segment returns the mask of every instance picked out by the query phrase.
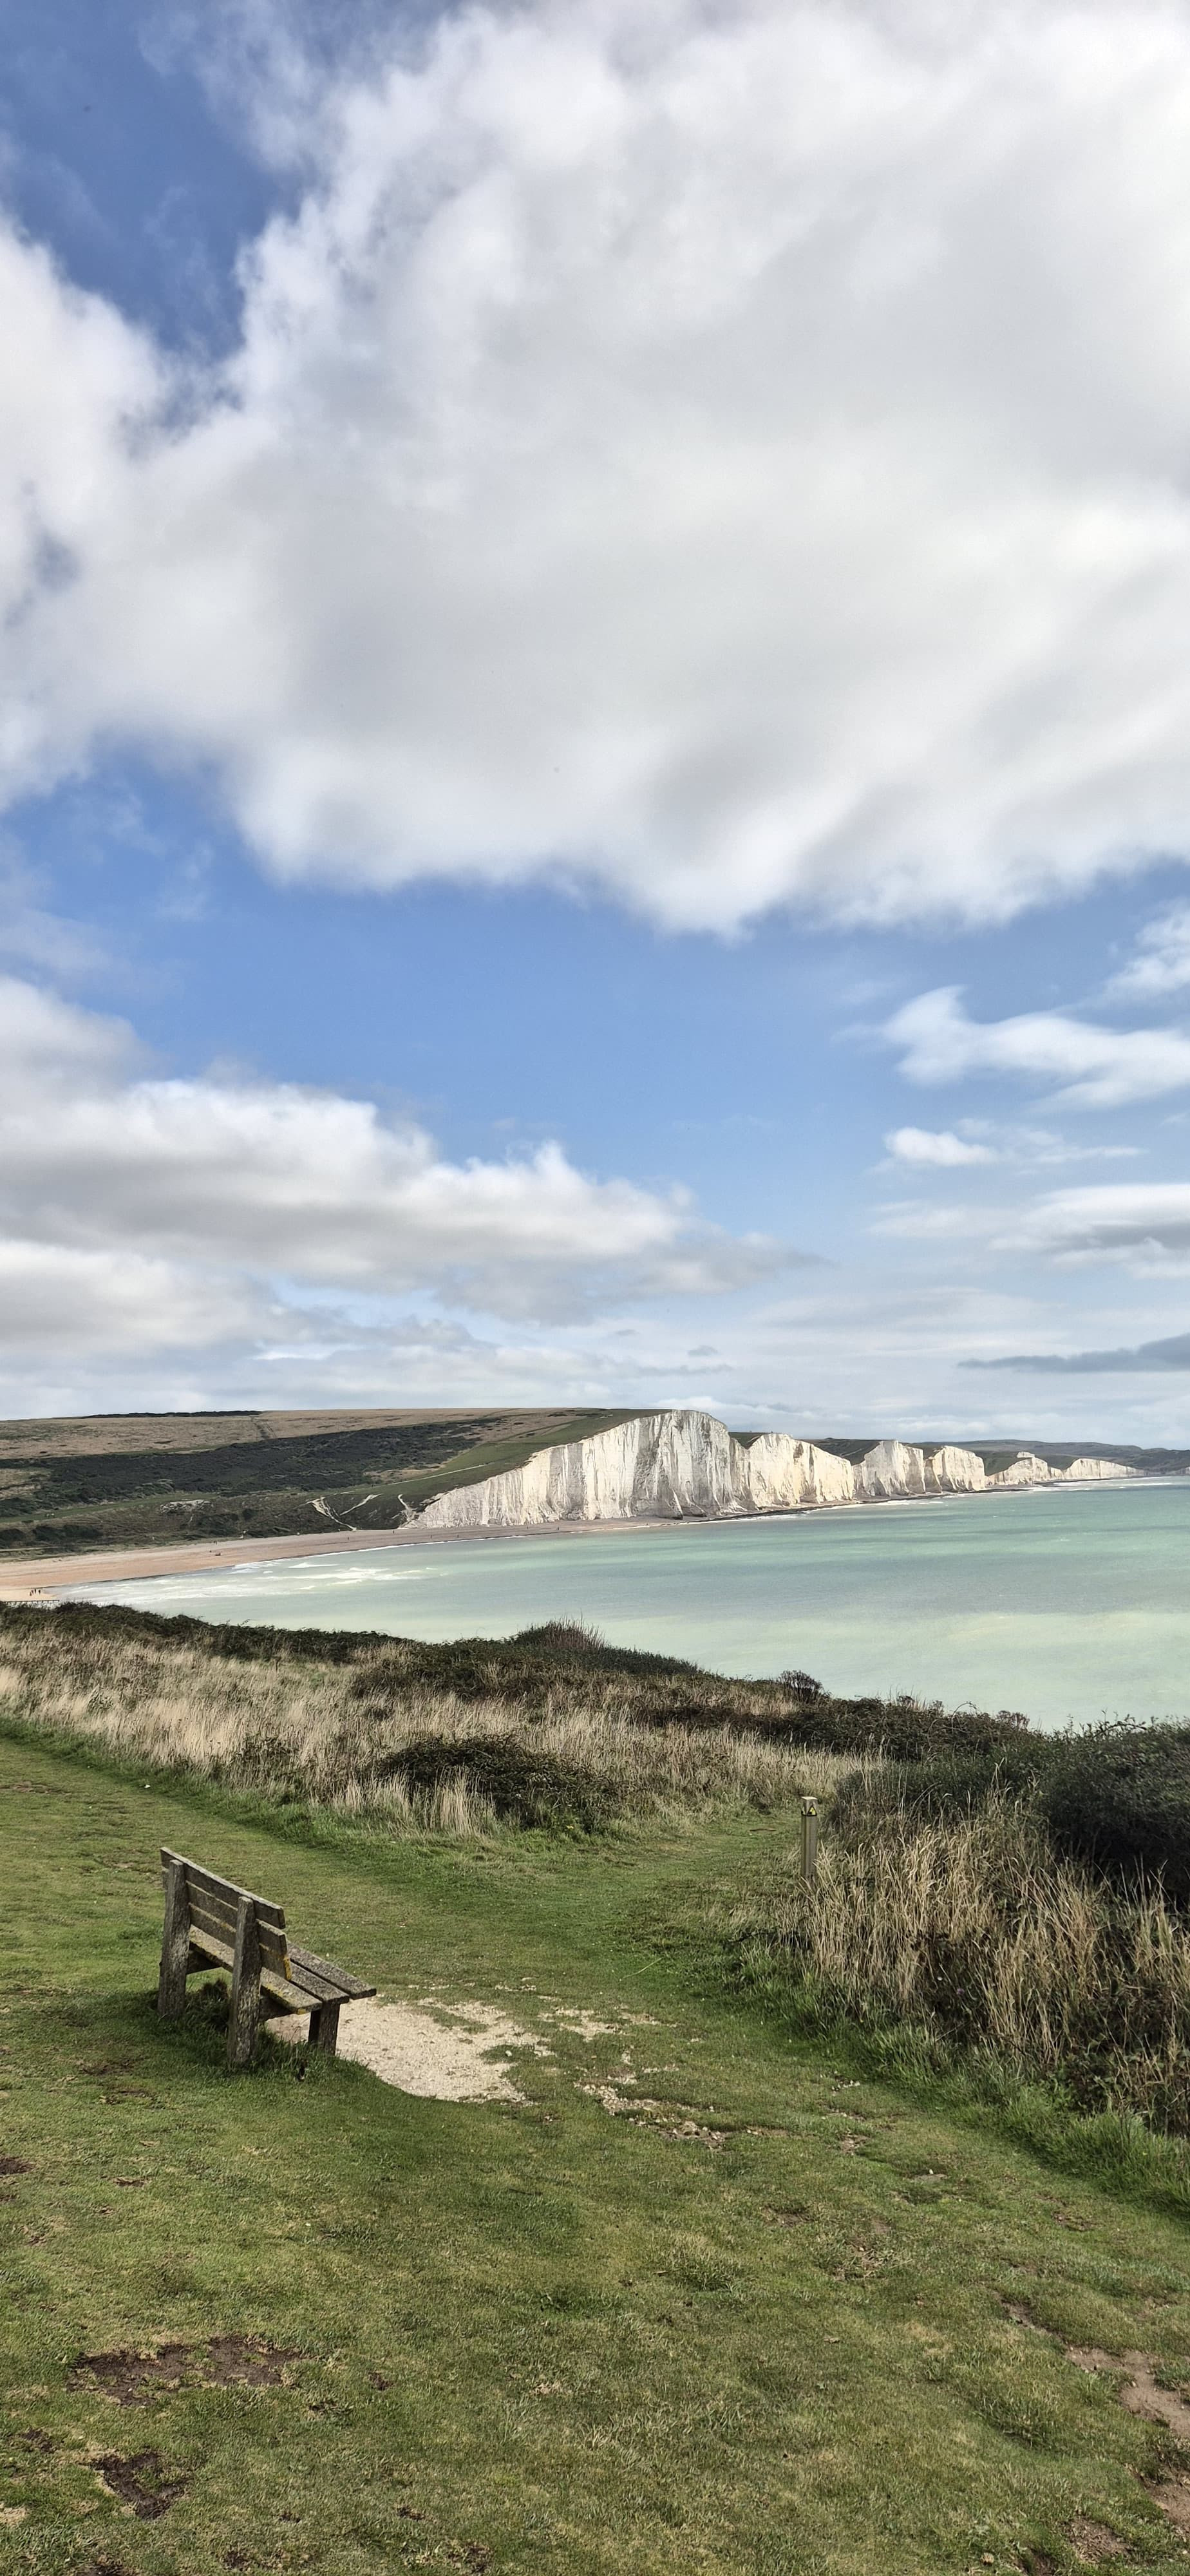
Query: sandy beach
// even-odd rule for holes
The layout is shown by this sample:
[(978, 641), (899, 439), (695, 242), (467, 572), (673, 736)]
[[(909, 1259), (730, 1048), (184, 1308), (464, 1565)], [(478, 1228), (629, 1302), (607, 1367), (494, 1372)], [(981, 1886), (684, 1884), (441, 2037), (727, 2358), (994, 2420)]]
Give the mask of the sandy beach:
[(63, 1590), (161, 1576), (229, 1570), (233, 1567), (347, 1552), (358, 1553), (403, 1548), (448, 1546), (463, 1541), (496, 1544), (534, 1538), (576, 1539), (671, 1529), (672, 1521), (640, 1519), (542, 1524), (526, 1528), (425, 1530), (415, 1523), (390, 1531), (310, 1533), (242, 1541), (187, 1543), (24, 1559), (0, 1571), (0, 1603), (17, 1604), (54, 1600)]

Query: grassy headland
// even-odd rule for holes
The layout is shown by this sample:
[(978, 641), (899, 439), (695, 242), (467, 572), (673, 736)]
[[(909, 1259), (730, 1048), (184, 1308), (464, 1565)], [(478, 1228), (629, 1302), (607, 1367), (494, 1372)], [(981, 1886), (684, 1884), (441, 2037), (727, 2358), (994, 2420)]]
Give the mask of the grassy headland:
[[(1185, 2565), (1189, 2180), (1173, 2061), (1186, 2021), (1182, 1889), (1151, 1885), (1158, 1842), (1175, 1847), (1184, 1730), (1052, 1747), (1014, 1720), (899, 1702), (831, 1701), (806, 1679), (729, 1683), (673, 1660), (611, 1652), (578, 1626), (454, 1646), (230, 1628), (81, 1606), (0, 1616), (0, 1938), (8, 1971), (0, 2018), (0, 2534), (19, 2576), (193, 2576), (193, 2571), (311, 2568), (342, 2576), (418, 2567), (614, 2576), (1059, 2576), (1112, 2560), (1168, 2576)], [(269, 2040), (249, 2075), (226, 2072), (220, 1982), (195, 1987), (178, 2025), (153, 2014), (163, 1840), (280, 1899), (299, 1938), (371, 1976), (387, 1997), (495, 2004), (520, 2026), (519, 2106), (417, 2099)], [(1076, 2031), (1057, 1969), (1115, 2013), (1081, 2114)], [(804, 1783), (828, 1800), (818, 1886), (801, 1889), (792, 1798)], [(1157, 2052), (1163, 2071), (1148, 2125), (1111, 2109)], [(995, 2065), (997, 2108), (954, 2073)]]

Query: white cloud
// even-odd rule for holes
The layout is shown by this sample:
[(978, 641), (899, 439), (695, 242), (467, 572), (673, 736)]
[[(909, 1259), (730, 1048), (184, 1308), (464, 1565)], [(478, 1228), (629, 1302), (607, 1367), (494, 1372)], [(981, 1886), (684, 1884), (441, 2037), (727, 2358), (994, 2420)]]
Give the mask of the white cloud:
[(726, 926), (786, 898), (853, 920), (941, 913), (996, 920), (1031, 900), (1190, 846), (1190, 510), (1183, 425), (1190, 407), (1190, 13), (1172, 0), (992, 0), (939, 12), (932, 0), (740, 0), (727, 12), (700, 0), (540, 0), (517, 10), (465, 7), (383, 44), (370, 17), (367, 71), (323, 78), (264, 48), (250, 109), (306, 190), (244, 259), (244, 345), (224, 369), (180, 377), (101, 303), (72, 294), (26, 243), (0, 242), (7, 359), (0, 441), (0, 603), (8, 619), (0, 766), (11, 790), (43, 780), (113, 737), (211, 768), (256, 850), (274, 871), (392, 885), (421, 872), (589, 879), (669, 923)]
[(27, 1349), (83, 1354), (89, 1364), (106, 1353), (163, 1352), (213, 1343), (262, 1329), (268, 1316), (265, 1301), (227, 1280), (187, 1271), (183, 1265), (146, 1257), (124, 1246), (110, 1250), (84, 1250), (59, 1244), (0, 1237), (0, 1346), (11, 1361)]
[(554, 1142), (527, 1158), (450, 1163), (415, 1122), (384, 1121), (373, 1103), (266, 1081), (162, 1080), (139, 1073), (129, 1030), (10, 978), (0, 980), (0, 1219), (10, 1244), (0, 1283), (0, 1310), (19, 1337), (34, 1325), (43, 1282), (46, 1335), (53, 1340), (65, 1315), (82, 1340), (104, 1348), (113, 1333), (169, 1345), (257, 1325), (281, 1293), (288, 1314), (362, 1298), (374, 1304), (430, 1289), (454, 1305), (522, 1316), (563, 1316), (621, 1297), (716, 1295), (770, 1276), (788, 1257), (766, 1237), (731, 1237), (702, 1223), (686, 1191), (650, 1192), (623, 1180), (597, 1181), (578, 1171)]
[(1108, 1184), (1065, 1190), (1039, 1200), (1005, 1231), (1001, 1248), (1034, 1251), (1069, 1259), (1097, 1258), (1145, 1260), (1190, 1252), (1190, 1182)]
[(884, 1140), (886, 1149), (894, 1161), (924, 1167), (952, 1168), (993, 1163), (1000, 1159), (995, 1150), (985, 1144), (967, 1139), (952, 1131), (931, 1131), (906, 1125), (887, 1135)]
[(1111, 980), (1107, 988), (1109, 995), (1129, 999), (1160, 998), (1190, 989), (1190, 905), (1171, 906), (1143, 927), (1138, 939), (1136, 955)]
[(1190, 1037), (1171, 1029), (1115, 1032), (1061, 1013), (1025, 1013), (987, 1024), (970, 1020), (962, 1005), (959, 988), (947, 986), (917, 997), (886, 1024), (884, 1035), (903, 1050), (901, 1071), (920, 1084), (953, 1082), (978, 1073), (1014, 1075), (1059, 1086), (1052, 1097), (1077, 1107), (1114, 1108), (1190, 1087)]

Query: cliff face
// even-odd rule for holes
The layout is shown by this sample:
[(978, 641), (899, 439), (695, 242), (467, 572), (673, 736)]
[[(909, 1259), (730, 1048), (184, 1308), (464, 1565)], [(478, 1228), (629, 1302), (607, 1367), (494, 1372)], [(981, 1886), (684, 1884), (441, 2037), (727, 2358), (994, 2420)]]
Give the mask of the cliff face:
[(849, 1502), (856, 1498), (855, 1472), (850, 1462), (811, 1444), (777, 1434), (766, 1434), (746, 1448), (740, 1443), (731, 1444), (740, 1454), (742, 1507), (756, 1511)]
[(1055, 1481), (1055, 1475), (1046, 1462), (1032, 1453), (1023, 1452), (1005, 1469), (999, 1471), (987, 1480), (989, 1487), (1004, 1488), (1028, 1487)]
[(987, 1487), (988, 1480), (983, 1461), (976, 1453), (952, 1446), (944, 1446), (925, 1459), (926, 1488), (931, 1492), (981, 1491)]
[(422, 1525), (432, 1528), (523, 1528), (568, 1521), (739, 1517), (760, 1512), (1036, 1484), (1131, 1473), (1103, 1460), (1077, 1460), (1072, 1468), (1056, 1472), (1028, 1452), (992, 1479), (975, 1453), (948, 1446), (931, 1453), (897, 1441), (882, 1441), (856, 1465), (810, 1443), (779, 1434), (764, 1434), (749, 1445), (735, 1439), (718, 1419), (699, 1412), (663, 1412), (630, 1421), (585, 1440), (544, 1450), (520, 1468), (440, 1496), (421, 1515)]
[(1033, 1453), (1022, 1452), (1010, 1466), (986, 1480), (989, 1487), (1025, 1487), (1060, 1482), (1079, 1482), (1127, 1478), (1138, 1472), (1119, 1462), (1091, 1457), (1077, 1458), (1066, 1469), (1055, 1469)]

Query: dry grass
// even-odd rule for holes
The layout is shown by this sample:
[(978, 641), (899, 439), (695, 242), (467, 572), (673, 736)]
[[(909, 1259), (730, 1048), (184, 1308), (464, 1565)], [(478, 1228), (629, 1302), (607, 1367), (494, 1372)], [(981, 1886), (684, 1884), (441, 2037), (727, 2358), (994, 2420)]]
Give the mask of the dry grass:
[(883, 1808), (848, 1836), (825, 1840), (816, 1883), (806, 1888), (793, 1864), (757, 1900), (737, 1911), (732, 1928), (756, 1966), (780, 1953), (825, 2015), (837, 2013), (870, 2027), (913, 2025), (936, 2055), (957, 2050), (1024, 2078), (1041, 2077), (1068, 2086), (1082, 2108), (1134, 2112), (1184, 2133), (1190, 2126), (1190, 1945), (1184, 1921), (1156, 1887), (1114, 1890), (1053, 1852), (1029, 1807), (994, 1795), (985, 1806), (951, 1818), (924, 1817), (909, 1807)]
[(91, 1743), (117, 1758), (289, 1802), (301, 1802), (397, 1831), (483, 1837), (507, 1821), (585, 1828), (619, 1819), (705, 1814), (718, 1808), (780, 1808), (805, 1792), (824, 1795), (859, 1767), (854, 1756), (792, 1748), (723, 1725), (642, 1725), (634, 1720), (632, 1681), (594, 1671), (578, 1685), (562, 1676), (535, 1701), (437, 1688), (423, 1680), (393, 1684), (390, 1649), (385, 1672), (296, 1658), (249, 1662), (155, 1640), (70, 1633), (48, 1619), (5, 1637), (6, 1661), (0, 1672), (0, 1709), (49, 1733)]

